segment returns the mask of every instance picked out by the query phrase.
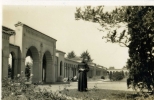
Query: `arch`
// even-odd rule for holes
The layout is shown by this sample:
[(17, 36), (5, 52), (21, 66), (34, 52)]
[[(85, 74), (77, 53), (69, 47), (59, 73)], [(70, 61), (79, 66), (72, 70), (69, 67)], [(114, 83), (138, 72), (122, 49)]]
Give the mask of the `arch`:
[(62, 67), (63, 65), (61, 60), (60, 65), (60, 77), (62, 74)]
[(52, 62), (52, 57), (50, 52), (48, 51), (46, 51), (43, 56), (43, 57), (42, 61), (43, 59), (42, 64), (42, 80), (43, 82), (47, 82), (48, 80), (51, 76), (49, 76), (51, 72)]
[[(33, 62), (29, 69), (30, 69), (29, 73), (33, 74), (32, 81), (34, 83), (39, 81), (39, 73), (40, 75), (39, 70), (39, 54), (37, 48), (35, 46), (31, 46), (31, 48), (30, 46), (26, 53), (26, 57), (29, 56), (32, 58)], [(25, 77), (29, 78), (30, 77), (29, 74), (24, 73), (28, 76)], [(26, 65), (26, 67), (27, 67), (27, 66)]]

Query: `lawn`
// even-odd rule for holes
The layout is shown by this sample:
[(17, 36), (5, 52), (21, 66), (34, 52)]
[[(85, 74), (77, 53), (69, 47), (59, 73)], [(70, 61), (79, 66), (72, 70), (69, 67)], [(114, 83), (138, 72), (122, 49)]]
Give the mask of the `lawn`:
[[(114, 90), (98, 89), (92, 89), (86, 92), (81, 92), (77, 91), (77, 89), (66, 89), (62, 91), (62, 93), (67, 95), (68, 96), (78, 98), (82, 98), (82, 100), (136, 100), (133, 98), (137, 98), (137, 94), (136, 96), (132, 91), (126, 91)], [(153, 99), (149, 99), (147, 100), (151, 100)], [(143, 99), (138, 99), (141, 100)]]

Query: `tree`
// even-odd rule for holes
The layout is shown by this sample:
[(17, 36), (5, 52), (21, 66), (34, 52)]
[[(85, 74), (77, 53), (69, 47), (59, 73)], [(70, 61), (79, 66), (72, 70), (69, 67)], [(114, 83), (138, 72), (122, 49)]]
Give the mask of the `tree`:
[(72, 52), (68, 53), (67, 58), (71, 59), (72, 58), (76, 57), (75, 53), (73, 52), (75, 51), (70, 51)]
[[(154, 88), (154, 55), (152, 51), (153, 51), (154, 43), (154, 6), (126, 6), (117, 8), (111, 12), (103, 12), (103, 10), (104, 6), (98, 6), (96, 7), (86, 6), (83, 11), (81, 8), (77, 8), (76, 11), (75, 16), (76, 20), (82, 19), (86, 21), (90, 21), (92, 22), (99, 23), (103, 28), (98, 30), (103, 31), (108, 29), (108, 33), (103, 36), (103, 39), (106, 39), (108, 43), (109, 42), (115, 43), (119, 43), (120, 46), (127, 47), (129, 48), (129, 58), (126, 65), (129, 71), (129, 79), (134, 80), (132, 81), (134, 85), (134, 86), (138, 84), (136, 83), (142, 82), (146, 84), (149, 90), (151, 88), (150, 86), (151, 84)], [(122, 27), (126, 28), (121, 32), (116, 31)]]
[(121, 76), (122, 74), (123, 78), (125, 77), (124, 72), (125, 71), (121, 71)]
[(109, 74), (109, 79), (112, 80), (112, 71), (110, 71)]
[(116, 72), (112, 74), (112, 80), (115, 81), (119, 81), (123, 79), (124, 77), (124, 76), (122, 72), (117, 72), (116, 70)]
[(80, 57), (83, 58), (87, 57), (88, 58), (88, 62), (92, 62), (94, 60), (92, 60), (90, 55), (88, 51), (87, 50), (83, 52)]
[(8, 64), (8, 78), (10, 78), (12, 73), (12, 69), (10, 64)]
[(128, 72), (125, 72), (125, 76), (127, 77), (128, 76)]

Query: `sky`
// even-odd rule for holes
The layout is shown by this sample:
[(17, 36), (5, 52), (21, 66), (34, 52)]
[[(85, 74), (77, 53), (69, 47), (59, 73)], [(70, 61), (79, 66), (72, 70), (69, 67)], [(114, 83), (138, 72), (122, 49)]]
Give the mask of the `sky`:
[[(100, 32), (97, 28), (101, 27), (100, 26), (91, 22), (87, 22), (82, 20), (75, 20), (74, 14), (76, 9), (76, 6), (67, 6), (69, 5), (61, 6), (63, 5), (57, 6), (59, 5), (55, 6), (54, 5), (50, 6), (21, 6), (17, 5), (19, 6), (3, 6), (2, 11), (2, 25), (3, 25), (10, 28), (15, 30), (15, 26), (14, 26), (17, 22), (21, 22), (45, 34), (57, 40), (56, 45), (56, 49), (66, 52), (65, 57), (66, 57), (69, 52), (74, 51), (76, 55), (76, 56), (80, 56), (82, 52), (88, 50), (94, 63), (101, 65), (108, 68), (112, 66), (113, 66), (118, 69), (121, 68), (126, 65), (126, 62), (128, 58), (128, 48), (124, 47), (120, 47), (118, 44), (106, 43), (102, 38), (103, 35), (107, 33), (108, 32)], [(116, 7), (114, 6), (105, 6), (105, 11), (110, 11)]]

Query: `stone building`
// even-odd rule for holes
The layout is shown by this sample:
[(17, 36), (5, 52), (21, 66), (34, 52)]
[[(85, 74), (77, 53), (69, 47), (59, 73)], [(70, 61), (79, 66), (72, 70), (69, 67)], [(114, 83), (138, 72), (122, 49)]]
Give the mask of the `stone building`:
[[(81, 58), (77, 58), (71, 59), (65, 58), (65, 52), (56, 49), (56, 42), (57, 40), (53, 38), (48, 36), (41, 32), (20, 22), (18, 22), (15, 26), (15, 31), (11, 29), (4, 26), (2, 26), (2, 74), (2, 78), (7, 77), (8, 77), (8, 60), (10, 53), (12, 56), (12, 69), (11, 73), (12, 79), (16, 76), (22, 72), (24, 75), (25, 69), (25, 60), (27, 56), (31, 57), (33, 61), (33, 64), (31, 68), (31, 74), (33, 75), (32, 80), (33, 83), (42, 82), (49, 83), (53, 83), (59, 81), (61, 81), (62, 78), (67, 77), (71, 77), (78, 76), (78, 63), (81, 62)], [(94, 63), (89, 63), (90, 69), (88, 73), (88, 77), (92, 77), (96, 75), (96, 73), (101, 76), (105, 70), (104, 68), (99, 66), (99, 67)]]

